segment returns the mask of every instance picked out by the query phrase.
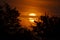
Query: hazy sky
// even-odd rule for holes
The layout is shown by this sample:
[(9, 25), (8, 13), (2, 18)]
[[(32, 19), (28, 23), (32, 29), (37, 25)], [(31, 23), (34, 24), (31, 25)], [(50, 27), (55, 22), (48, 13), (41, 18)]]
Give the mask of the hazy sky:
[[(27, 15), (27, 14), (35, 12), (36, 14), (40, 15), (40, 14), (44, 14), (45, 13), (45, 11), (50, 14), (57, 15), (57, 16), (60, 16), (60, 1), (59, 0), (4, 0), (5, 2), (7, 2), (8, 4), (10, 4), (11, 7), (16, 7), (18, 11), (21, 12), (21, 15)], [(23, 28), (26, 28), (31, 30), (33, 30), (33, 27), (30, 27), (32, 24), (29, 22), (29, 20), (25, 18), (20, 19), (22, 20), (20, 23), (23, 26)], [(0, 0), (0, 3), (2, 5), (2, 2), (3, 0)], [(39, 14), (38, 13), (39, 13)], [(24, 27), (25, 26), (25, 27)], [(29, 26), (29, 27), (28, 26)]]
[[(12, 6), (10, 7), (16, 7), (17, 8), (19, 12), (33, 12), (44, 13), (46, 11), (50, 13), (51, 14), (59, 15), (60, 17), (60, 1), (58, 0), (4, 0), (7, 2)], [(0, 1), (1, 3), (1, 0)]]

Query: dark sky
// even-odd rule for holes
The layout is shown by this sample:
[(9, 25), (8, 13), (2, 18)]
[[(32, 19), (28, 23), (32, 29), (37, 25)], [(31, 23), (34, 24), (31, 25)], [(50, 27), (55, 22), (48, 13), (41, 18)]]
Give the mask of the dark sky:
[[(49, 12), (51, 14), (57, 15), (60, 16), (60, 1), (58, 0), (4, 0), (5, 1), (11, 5), (11, 7), (16, 7), (17, 8), (19, 12), (36, 12), (36, 11), (40, 13), (44, 13), (46, 10), (47, 14)], [(3, 0), (0, 0), (0, 4), (1, 3)]]

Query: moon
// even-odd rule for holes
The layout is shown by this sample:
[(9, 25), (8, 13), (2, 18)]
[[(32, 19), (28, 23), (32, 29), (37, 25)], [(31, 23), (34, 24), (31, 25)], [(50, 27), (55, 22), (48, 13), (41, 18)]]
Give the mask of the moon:
[(36, 14), (34, 13), (30, 13), (29, 16), (36, 16)]
[[(29, 16), (33, 17), (31, 16), (36, 16), (36, 13), (29, 13)], [(35, 19), (33, 18), (29, 18), (29, 21), (33, 23)]]

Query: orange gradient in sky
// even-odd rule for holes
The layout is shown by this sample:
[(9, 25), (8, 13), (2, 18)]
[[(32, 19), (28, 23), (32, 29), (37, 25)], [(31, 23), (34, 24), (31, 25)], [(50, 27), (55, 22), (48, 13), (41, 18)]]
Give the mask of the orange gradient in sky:
[[(31, 26), (32, 23), (34, 23), (34, 20), (38, 20), (38, 17), (35, 17), (35, 16), (39, 16), (39, 17), (43, 15), (45, 15), (45, 11), (50, 14), (49, 15), (52, 15), (53, 12), (53, 16), (55, 14), (55, 11), (59, 11), (56, 8), (58, 8), (58, 5), (60, 5), (60, 2), (56, 2), (56, 1), (50, 1), (48, 0), (46, 1), (46, 0), (7, 0), (8, 3), (12, 6), (13, 8), (16, 7), (19, 12), (19, 13), (22, 13), (20, 14), (20, 18), (19, 19), (23, 20), (19, 23), (24, 26), (23, 27), (30, 29), (30, 28), (32, 29), (30, 26)], [(24, 16), (23, 18), (22, 16)], [(29, 16), (31, 16), (30, 18)], [(34, 16), (32, 17), (32, 16)], [(59, 8), (60, 8), (60, 7)], [(34, 17), (34, 18), (33, 18)], [(41, 21), (42, 22), (42, 21)]]

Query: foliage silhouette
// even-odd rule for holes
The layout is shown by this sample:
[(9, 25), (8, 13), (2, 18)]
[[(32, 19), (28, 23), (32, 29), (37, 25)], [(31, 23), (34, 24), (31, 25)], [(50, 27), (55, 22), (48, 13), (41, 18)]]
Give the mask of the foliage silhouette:
[[(13, 38), (13, 39), (16, 39), (16, 38), (21, 40), (57, 40), (58, 38), (57, 38), (58, 36), (60, 36), (59, 34), (60, 34), (60, 17), (50, 17), (46, 15), (45, 16), (41, 16), (41, 19), (39, 19), (43, 21), (43, 23), (34, 21), (36, 23), (37, 26), (33, 28), (33, 31), (30, 31), (23, 28), (19, 25), (19, 20), (18, 17), (19, 17), (20, 13), (18, 13), (18, 11), (16, 10), (16, 8), (13, 8), (13, 9), (7, 3), (5, 3), (5, 6), (4, 6), (5, 10), (3, 8), (2, 6), (0, 6), (0, 32), (1, 32), (1, 38), (2, 36), (10, 39)], [(33, 27), (33, 26), (32, 27)], [(7, 36), (7, 37), (6, 36)], [(57, 37), (56, 36), (57, 36)]]
[(6, 9), (4, 10), (0, 5), (0, 22), (1, 30), (2, 32), (0, 33), (7, 34), (11, 35), (9, 34), (13, 35), (11, 34), (16, 34), (18, 31), (20, 26), (19, 23), (19, 18), (18, 20), (19, 15), (18, 11), (15, 9), (17, 8), (11, 9), (10, 6), (6, 3), (4, 7)]

